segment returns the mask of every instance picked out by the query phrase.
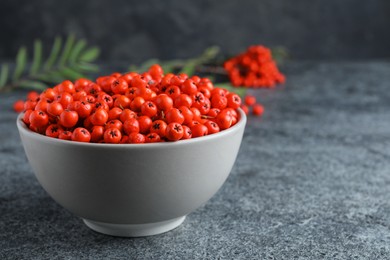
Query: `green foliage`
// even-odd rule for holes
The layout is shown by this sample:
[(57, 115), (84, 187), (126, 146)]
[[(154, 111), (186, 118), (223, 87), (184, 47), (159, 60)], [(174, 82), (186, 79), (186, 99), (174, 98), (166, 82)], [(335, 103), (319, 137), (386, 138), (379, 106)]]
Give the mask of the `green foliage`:
[(163, 69), (165, 74), (173, 72), (178, 73), (185, 73), (190, 76), (194, 75), (196, 69), (204, 64), (208, 63), (214, 60), (220, 52), (220, 48), (217, 46), (213, 46), (208, 48), (198, 57), (187, 59), (178, 59), (163, 61), (156, 59), (150, 59), (139, 65), (138, 66), (133, 64), (129, 67), (129, 71), (142, 72), (147, 71), (151, 65), (158, 63)]
[(39, 90), (43, 90), (51, 85), (57, 84), (67, 79), (71, 80), (75, 80), (79, 78), (87, 78), (91, 73), (95, 73), (100, 69), (97, 65), (92, 63), (99, 57), (100, 49), (96, 47), (90, 47), (84, 39), (77, 40), (74, 35), (70, 35), (64, 40), (60, 37), (55, 38), (48, 57), (44, 60), (42, 41), (38, 39), (34, 41), (32, 60), (28, 61), (28, 55), (27, 48), (23, 46), (18, 50), (15, 61), (15, 66), (11, 67), (7, 64), (2, 64), (0, 72), (0, 91), (8, 91), (19, 88), (26, 88)]

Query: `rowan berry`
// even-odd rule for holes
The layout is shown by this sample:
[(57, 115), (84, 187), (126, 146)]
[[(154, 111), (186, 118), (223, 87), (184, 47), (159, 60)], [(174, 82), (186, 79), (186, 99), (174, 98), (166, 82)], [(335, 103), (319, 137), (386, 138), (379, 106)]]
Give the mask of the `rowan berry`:
[(47, 126), (48, 122), (49, 124), (49, 119), (48, 115), (44, 112), (39, 110), (34, 110), (36, 111), (32, 111), (29, 117), (29, 121), (32, 126), (39, 128)]
[(239, 108), (241, 104), (241, 100), (240, 96), (234, 93), (229, 93), (227, 96), (227, 106), (233, 109), (235, 109)]
[(145, 142), (148, 143), (154, 143), (159, 142), (161, 141), (161, 137), (156, 133), (150, 133), (146, 135), (145, 138)]
[(184, 122), (185, 118), (181, 111), (182, 110), (180, 110), (176, 108), (170, 108), (172, 109), (168, 110), (165, 116), (166, 120), (168, 124), (176, 122), (177, 123), (182, 124)]
[(104, 127), (106, 128), (104, 129), (115, 128), (119, 130), (122, 131), (123, 127), (123, 123), (119, 120), (115, 119), (108, 121)]
[(131, 143), (145, 143), (145, 136), (143, 134), (139, 133), (132, 133), (130, 134), (129, 134), (128, 138), (128, 142)]
[(23, 112), (24, 108), (24, 101), (22, 100), (18, 100), (14, 102), (13, 107), (14, 111), (18, 113)]
[(71, 131), (63, 130), (65, 131), (61, 131), (58, 136), (59, 139), (66, 140), (71, 140), (72, 138), (72, 133)]
[(105, 130), (103, 126), (93, 126), (91, 130), (91, 142), (97, 143), (104, 139), (104, 132)]
[(208, 134), (212, 134), (216, 133), (220, 131), (220, 129), (217, 123), (213, 121), (209, 120), (208, 120), (203, 124), (207, 127), (208, 131)]
[(150, 128), (151, 127), (153, 122), (151, 118), (148, 116), (141, 116), (137, 118), (139, 125), (139, 132), (143, 134), (147, 134), (149, 132)]
[(66, 109), (60, 114), (59, 123), (63, 126), (67, 128), (69, 128), (73, 127), (77, 124), (79, 117), (77, 112)]
[(167, 123), (165, 121), (161, 120), (155, 120), (152, 124), (151, 129), (150, 127), (150, 132), (152, 133), (156, 133), (161, 137), (165, 137), (167, 127)]
[(122, 114), (123, 110), (121, 108), (117, 107), (115, 107), (111, 108), (108, 112), (108, 120), (119, 119), (121, 114)]
[(192, 100), (190, 96), (186, 94), (181, 94), (175, 98), (174, 103), (175, 107), (186, 106), (190, 108), (192, 105)]
[(63, 130), (61, 126), (57, 124), (51, 124), (46, 128), (45, 133), (45, 135), (50, 137), (57, 138), (59, 137), (59, 135)]
[(166, 135), (165, 135), (168, 140), (172, 141), (176, 141), (181, 139), (182, 138), (184, 133), (182, 125), (179, 123), (174, 122), (169, 124), (168, 123), (166, 130)]
[(82, 101), (75, 101), (74, 104), (73, 108), (78, 114), (80, 118), (85, 118), (89, 116), (91, 114), (92, 110), (92, 105), (90, 103)]
[(80, 127), (79, 127), (75, 129), (74, 130), (72, 134), (71, 139), (72, 141), (83, 142), (90, 142), (91, 138), (91, 134), (90, 133), (87, 129)]
[(29, 100), (34, 101), (38, 101), (39, 97), (40, 99), (40, 94), (38, 92), (34, 91), (29, 91), (27, 94), (27, 95), (26, 99)]
[(252, 111), (254, 115), (261, 116), (264, 112), (264, 107), (260, 104), (255, 104), (253, 107), (253, 111)]
[(60, 84), (58, 85), (58, 89), (60, 93), (65, 92), (72, 94), (76, 92), (76, 90), (74, 85), (70, 80), (66, 80), (64, 81)]
[(108, 112), (103, 108), (99, 108), (91, 115), (90, 119), (90, 123), (91, 121), (92, 125), (99, 125), (103, 126), (108, 120)]
[(122, 139), (122, 135), (120, 130), (114, 127), (112, 127), (105, 130), (104, 135), (104, 142), (107, 143), (120, 143), (121, 139)]
[(205, 125), (201, 124), (195, 124), (195, 125), (191, 127), (192, 137), (193, 138), (204, 136), (208, 134), (208, 129)]
[(166, 94), (160, 94), (156, 96), (155, 101), (156, 104), (158, 109), (164, 111), (166, 111), (172, 108), (173, 106), (173, 101), (171, 97)]
[(253, 106), (256, 102), (256, 97), (252, 95), (246, 95), (244, 101), (247, 106)]
[(158, 110), (156, 105), (151, 101), (145, 101), (141, 106), (141, 113), (146, 116), (150, 117), (154, 117), (156, 115)]
[(182, 139), (188, 139), (192, 138), (192, 133), (191, 128), (186, 125), (182, 125), (183, 129), (183, 135)]
[(129, 135), (132, 133), (138, 133), (140, 130), (140, 128), (138, 120), (135, 118), (131, 118), (127, 120), (123, 123), (123, 128), (125, 133)]

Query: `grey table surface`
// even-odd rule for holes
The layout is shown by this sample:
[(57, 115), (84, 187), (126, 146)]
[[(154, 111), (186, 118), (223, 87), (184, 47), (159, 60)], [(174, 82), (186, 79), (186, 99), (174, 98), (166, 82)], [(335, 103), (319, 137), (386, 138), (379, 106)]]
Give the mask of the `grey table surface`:
[(227, 181), (218, 193), (205, 205), (189, 215), (181, 227), (164, 234), (143, 238), (117, 238), (96, 233), (87, 228), (81, 220), (54, 202), (39, 185), (25, 156), (15, 124), (16, 115), (11, 109), (12, 103), (25, 95), (25, 91), (0, 95), (0, 259), (103, 259), (107, 258), (124, 259), (390, 259), (390, 63), (382, 61), (365, 62), (292, 62), (285, 65), (288, 82), (274, 89), (250, 90), (266, 106), (266, 112), (262, 118), (250, 117), (236, 163)]

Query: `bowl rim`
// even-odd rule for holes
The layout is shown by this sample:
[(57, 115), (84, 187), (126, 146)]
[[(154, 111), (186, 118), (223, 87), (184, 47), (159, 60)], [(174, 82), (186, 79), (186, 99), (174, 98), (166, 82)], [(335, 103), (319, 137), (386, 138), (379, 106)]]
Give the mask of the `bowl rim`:
[(57, 138), (52, 138), (35, 132), (29, 129), (25, 123), (22, 120), (24, 113), (20, 113), (17, 118), (16, 122), (18, 130), (28, 137), (36, 139), (48, 143), (54, 143), (72, 146), (97, 147), (104, 148), (104, 147), (117, 149), (128, 147), (148, 148), (159, 147), (177, 147), (183, 145), (188, 145), (194, 143), (198, 143), (220, 138), (230, 135), (242, 128), (244, 128), (247, 120), (247, 116), (241, 108), (236, 109), (239, 113), (239, 119), (235, 125), (227, 129), (221, 131), (217, 133), (195, 138), (170, 142), (145, 143), (137, 144), (119, 144), (97, 143), (93, 143), (79, 142), (59, 139)]

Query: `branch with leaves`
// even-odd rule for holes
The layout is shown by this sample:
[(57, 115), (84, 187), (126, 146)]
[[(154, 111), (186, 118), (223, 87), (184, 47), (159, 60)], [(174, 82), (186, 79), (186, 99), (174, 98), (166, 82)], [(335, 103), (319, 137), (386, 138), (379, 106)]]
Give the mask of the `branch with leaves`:
[[(231, 92), (238, 93), (241, 97), (245, 96), (247, 88), (243, 87), (234, 87), (229, 81), (227, 76), (228, 74), (221, 64), (229, 58), (222, 55), (218, 46), (213, 46), (208, 48), (198, 57), (187, 59), (178, 59), (163, 61), (156, 59), (150, 59), (139, 65), (131, 65), (128, 69), (129, 71), (142, 72), (147, 71), (152, 64), (159, 64), (163, 69), (165, 74), (170, 73), (184, 73), (189, 76), (198, 75), (206, 76), (215, 83), (216, 86), (227, 89)], [(272, 55), (274, 60), (280, 65), (288, 58), (289, 54), (286, 48), (280, 46), (272, 49)]]
[(69, 35), (64, 42), (61, 37), (56, 37), (53, 43), (49, 56), (44, 60), (42, 40), (35, 40), (33, 48), (33, 52), (32, 61), (28, 61), (27, 47), (21, 47), (18, 51), (15, 61), (15, 65), (12, 69), (8, 64), (3, 64), (0, 71), (0, 92), (10, 91), (14, 89), (23, 88), (43, 90), (49, 87), (49, 84), (57, 84), (67, 79), (71, 80), (75, 80), (79, 78), (88, 78), (89, 74), (95, 73), (100, 69), (97, 65), (93, 63), (98, 57), (101, 50), (97, 47), (90, 47), (84, 39), (77, 40), (74, 35)]

